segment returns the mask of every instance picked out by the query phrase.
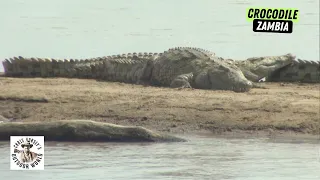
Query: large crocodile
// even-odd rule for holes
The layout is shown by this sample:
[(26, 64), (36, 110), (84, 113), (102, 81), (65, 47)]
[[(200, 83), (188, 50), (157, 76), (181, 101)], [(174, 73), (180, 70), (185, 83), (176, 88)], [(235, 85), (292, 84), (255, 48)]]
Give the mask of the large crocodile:
[(16, 57), (5, 60), (3, 64), (6, 76), (12, 76), (59, 77), (94, 78), (98, 79), (139, 84), (146, 84), (158, 86), (177, 87), (190, 87), (204, 89), (227, 90), (232, 90), (238, 92), (246, 92), (252, 88), (252, 82), (271, 74), (275, 71), (288, 65), (293, 62), (295, 57), (290, 54), (279, 56), (271, 56), (267, 57), (253, 58), (243, 61), (231, 61), (217, 56), (213, 53), (204, 49), (187, 47), (173, 48), (161, 53), (130, 53), (126, 54), (80, 60), (61, 60), (38, 58), (30, 58)]
[(267, 81), (273, 81), (296, 82), (320, 83), (320, 61), (310, 61), (298, 59), (295, 59), (295, 56), (289, 54), (282, 56), (270, 56), (269, 58), (265, 57), (259, 57), (249, 58), (245, 60), (237, 61), (233, 61), (234, 64), (240, 68), (245, 75), (247, 79), (252, 80), (250, 81), (257, 82), (263, 78)]
[(174, 48), (159, 54), (144, 54), (146, 55), (129, 54), (121, 56), (114, 56), (101, 58), (89, 66), (87, 63), (77, 64), (73, 67), (78, 71), (77, 74), (82, 74), (86, 76), (93, 76), (99, 79), (110, 81), (114, 81), (141, 84), (146, 84), (150, 85), (177, 88), (194, 88), (220, 90), (232, 90), (238, 92), (245, 92), (251, 89), (252, 83), (248, 80), (245, 77), (239, 68), (235, 65), (226, 63), (223, 59), (216, 56), (212, 52), (197, 48)]
[(278, 69), (268, 76), (268, 81), (279, 82), (279, 81), (290, 82), (314, 83), (320, 83), (320, 61), (313, 61), (298, 59), (294, 61), (294, 62), (287, 66)]
[(249, 58), (245, 60), (233, 61), (234, 64), (241, 69), (244, 74), (246, 78), (254, 82), (257, 82), (263, 78), (268, 77), (275, 72), (275, 71), (291, 64), (294, 62), (295, 58), (296, 57), (291, 54), (285, 54), (287, 55), (277, 56), (255, 57)]

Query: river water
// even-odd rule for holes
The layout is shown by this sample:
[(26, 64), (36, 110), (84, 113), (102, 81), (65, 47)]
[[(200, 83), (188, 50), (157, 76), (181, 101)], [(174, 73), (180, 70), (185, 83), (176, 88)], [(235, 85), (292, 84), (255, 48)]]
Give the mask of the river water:
[(28, 172), (24, 171), (9, 171), (9, 143), (5, 142), (0, 142), (0, 173), (1, 179), (16, 179), (33, 180), (37, 179), (82, 180), (126, 180), (131, 179), (140, 180), (160, 179), (189, 180), (222, 180), (226, 179), (231, 180), (320, 180), (320, 144), (312, 142), (278, 142), (273, 140), (256, 138), (248, 139), (233, 139), (217, 138), (202, 135), (186, 136), (189, 141), (182, 143), (134, 143), (130, 144), (112, 143), (71, 143), (45, 142), (45, 170)]
[[(260, 0), (227, 0), (221, 1), (203, 0), (144, 0), (34, 0), (0, 0), (0, 41), (0, 60), (14, 56), (65, 58), (85, 58), (131, 52), (162, 52), (172, 47), (181, 46), (191, 46), (204, 48), (213, 51), (218, 55), (227, 58), (243, 59), (254, 56), (277, 55), (292, 53), (303, 59), (319, 60), (319, 0), (270, 0), (266, 1)], [(246, 7), (296, 8), (300, 10), (300, 20), (294, 27), (292, 34), (269, 34), (252, 32), (252, 24), (246, 21)], [(0, 71), (4, 71), (1, 63)]]

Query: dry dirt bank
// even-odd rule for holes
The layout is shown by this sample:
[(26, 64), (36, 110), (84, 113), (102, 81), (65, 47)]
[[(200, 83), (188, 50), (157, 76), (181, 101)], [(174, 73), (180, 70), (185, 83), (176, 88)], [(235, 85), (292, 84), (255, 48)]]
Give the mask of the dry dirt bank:
[(72, 119), (88, 119), (124, 125), (137, 125), (159, 131), (169, 131), (173, 133), (211, 131), (219, 134), (223, 133), (228, 134), (241, 131), (250, 133), (263, 132), (270, 134), (292, 133), (320, 135), (320, 84), (295, 84), (265, 83), (266, 89), (254, 89), (247, 93), (236, 93), (229, 91), (216, 91), (184, 89), (180, 90), (167, 88), (147, 87), (120, 83), (106, 82), (98, 82), (94, 80), (68, 79), (62, 78), (52, 79), (30, 78), (10, 78), (0, 77), (0, 115), (12, 121), (30, 121), (39, 120), (48, 121)]

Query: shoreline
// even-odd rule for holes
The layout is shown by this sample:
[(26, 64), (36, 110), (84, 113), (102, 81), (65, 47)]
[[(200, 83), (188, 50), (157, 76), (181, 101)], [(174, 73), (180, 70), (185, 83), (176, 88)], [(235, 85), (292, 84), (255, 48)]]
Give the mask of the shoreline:
[(207, 131), (189, 132), (185, 134), (172, 134), (174, 135), (185, 138), (186, 137), (196, 137), (198, 136), (207, 138), (238, 139), (264, 139), (269, 142), (278, 143), (320, 143), (320, 133), (319, 135), (315, 134), (311, 134), (299, 133), (291, 131), (281, 131), (265, 130), (251, 131), (239, 130), (235, 129), (230, 132), (214, 133)]
[(246, 93), (237, 93), (229, 91), (216, 91), (192, 89), (183, 89), (179, 90), (167, 88), (151, 87), (113, 82), (100, 82), (88, 79), (45, 78), (14, 78), (0, 77), (0, 85), (7, 88), (0, 88), (0, 115), (11, 121), (24, 121), (28, 122), (37, 120), (48, 121), (78, 119), (91, 120), (129, 126), (140, 126), (160, 132), (180, 135), (207, 134), (211, 136), (229, 138), (248, 138), (252, 137), (289, 140), (294, 139), (320, 141), (320, 84), (276, 83), (262, 83), (267, 89), (254, 89)]

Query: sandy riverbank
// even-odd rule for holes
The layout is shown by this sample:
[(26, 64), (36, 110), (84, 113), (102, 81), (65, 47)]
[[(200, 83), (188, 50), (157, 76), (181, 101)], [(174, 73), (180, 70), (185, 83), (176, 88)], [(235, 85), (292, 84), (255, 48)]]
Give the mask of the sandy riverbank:
[(122, 83), (104, 82), (98, 82), (94, 80), (68, 79), (63, 78), (53, 79), (29, 78), (10, 78), (0, 77), (0, 115), (12, 121), (33, 121), (37, 120), (46, 121), (73, 119), (87, 119), (108, 122), (123, 125), (138, 125), (157, 131), (177, 133), (183, 133), (214, 132), (214, 134), (235, 136), (244, 134), (248, 136), (261, 135), (275, 136), (292, 135), (302, 137), (320, 137), (320, 84), (315, 84), (265, 83), (266, 89), (254, 89), (247, 93), (237, 93), (229, 91), (216, 91), (184, 89), (180, 90), (167, 88), (147, 87)]

